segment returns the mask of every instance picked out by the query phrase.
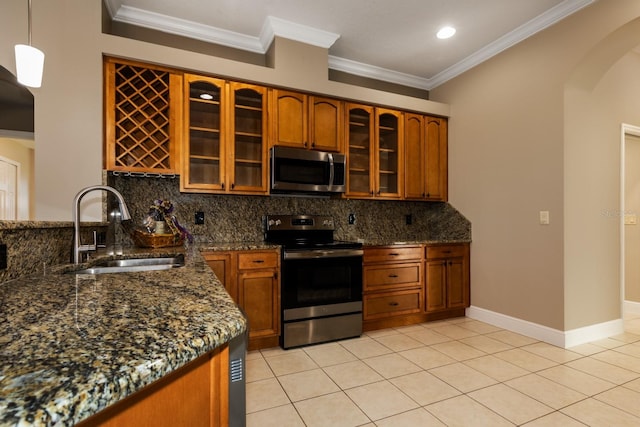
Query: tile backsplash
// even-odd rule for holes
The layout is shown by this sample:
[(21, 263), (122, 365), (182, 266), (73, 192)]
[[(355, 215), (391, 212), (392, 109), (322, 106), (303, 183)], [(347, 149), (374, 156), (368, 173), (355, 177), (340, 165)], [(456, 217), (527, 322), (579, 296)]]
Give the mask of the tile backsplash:
[[(369, 243), (386, 243), (396, 241), (471, 240), (471, 223), (448, 203), (360, 200), (302, 197), (220, 195), (180, 193), (178, 178), (158, 178), (107, 176), (107, 182), (123, 194), (134, 220), (140, 228), (152, 202), (157, 199), (170, 199), (174, 204), (176, 217), (193, 235), (197, 243), (223, 242), (254, 242), (263, 240), (263, 216), (269, 214), (319, 214), (333, 216), (336, 225), (335, 239), (354, 240), (361, 239)], [(6, 270), (0, 270), (0, 283), (26, 275), (41, 274), (52, 266), (69, 263), (73, 228), (72, 222), (22, 222), (0, 221), (0, 243), (7, 244), (8, 262)], [(95, 229), (106, 232), (108, 243), (113, 241), (127, 245), (133, 243), (122, 227), (106, 226), (102, 224), (83, 224), (83, 239), (91, 239), (89, 233)], [(195, 212), (204, 212), (205, 221), (203, 225), (195, 225)], [(348, 224), (349, 214), (355, 214), (355, 224)], [(406, 224), (406, 215), (411, 215), (411, 225)], [(106, 208), (105, 217), (109, 218), (110, 206)], [(110, 196), (109, 203), (115, 203)]]
[[(154, 199), (169, 199), (174, 203), (176, 217), (194, 236), (197, 242), (263, 241), (263, 216), (269, 214), (319, 214), (332, 216), (336, 224), (335, 239), (347, 240), (362, 239), (367, 242), (421, 240), (471, 240), (471, 223), (448, 203), (360, 200), (282, 196), (252, 196), (179, 193), (179, 178), (155, 178), (108, 176), (108, 183), (116, 188), (123, 194), (134, 220), (140, 225)], [(195, 225), (194, 217), (197, 211), (204, 212), (205, 225)], [(348, 216), (355, 213), (356, 222), (352, 225), (348, 224)], [(411, 215), (412, 225), (406, 225), (406, 215)]]

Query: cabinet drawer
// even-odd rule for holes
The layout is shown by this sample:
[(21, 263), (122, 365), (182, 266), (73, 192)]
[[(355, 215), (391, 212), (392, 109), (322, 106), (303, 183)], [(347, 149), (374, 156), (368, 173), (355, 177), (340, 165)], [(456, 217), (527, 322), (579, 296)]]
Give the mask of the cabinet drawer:
[(412, 290), (380, 293), (365, 295), (363, 302), (363, 314), (364, 320), (368, 320), (376, 318), (387, 317), (397, 315), (402, 315), (422, 312), (421, 311), (422, 291), (419, 289)]
[(409, 264), (397, 264), (374, 266), (365, 266), (364, 271), (364, 290), (371, 291), (392, 288), (412, 286), (420, 286), (422, 269), (420, 263), (413, 263)]
[(274, 251), (255, 251), (257, 252), (238, 253), (238, 269), (241, 270), (275, 268), (278, 266), (279, 258), (278, 252)]
[(364, 263), (388, 262), (393, 261), (418, 260), (422, 260), (422, 247), (418, 246), (411, 247), (396, 247), (374, 248), (365, 248), (364, 253)]
[(444, 246), (430, 246), (426, 248), (426, 256), (428, 259), (437, 258), (444, 258), (465, 256), (467, 252), (467, 245), (448, 245)]

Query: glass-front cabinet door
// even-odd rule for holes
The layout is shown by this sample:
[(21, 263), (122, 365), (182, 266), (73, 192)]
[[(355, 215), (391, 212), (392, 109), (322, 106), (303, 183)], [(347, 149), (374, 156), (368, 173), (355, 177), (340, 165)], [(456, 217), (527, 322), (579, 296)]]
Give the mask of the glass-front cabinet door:
[(347, 104), (346, 108), (348, 124), (347, 145), (348, 154), (347, 195), (354, 197), (372, 197), (374, 186), (372, 170), (373, 170), (374, 124), (374, 107), (355, 104)]
[(376, 109), (376, 126), (377, 146), (376, 155), (377, 159), (376, 164), (376, 175), (375, 196), (383, 198), (400, 198), (402, 194), (402, 182), (401, 178), (403, 153), (402, 154), (403, 144), (403, 128), (402, 113), (394, 110)]
[(230, 130), (229, 134), (230, 160), (228, 173), (229, 179), (229, 190), (238, 192), (263, 194), (267, 192), (267, 149), (265, 140), (267, 125), (266, 111), (267, 89), (263, 87), (234, 82), (230, 82)]
[(185, 123), (186, 131), (184, 149), (184, 165), (180, 188), (195, 191), (221, 190), (225, 188), (225, 152), (223, 140), (224, 138), (225, 126), (222, 106), (226, 101), (224, 92), (225, 84), (224, 80), (192, 75), (185, 75), (185, 90), (188, 103), (185, 114)]

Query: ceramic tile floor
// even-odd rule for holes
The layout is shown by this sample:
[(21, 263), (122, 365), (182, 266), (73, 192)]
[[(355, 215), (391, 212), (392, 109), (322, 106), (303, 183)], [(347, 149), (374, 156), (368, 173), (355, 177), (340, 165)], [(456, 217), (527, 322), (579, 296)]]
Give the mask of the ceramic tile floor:
[(328, 427), (355, 426), (474, 426), (509, 426), (546, 427), (601, 426), (605, 427), (640, 426), (640, 315), (627, 315), (625, 319), (625, 334), (567, 349), (560, 348), (468, 318), (462, 318), (370, 332), (359, 338), (289, 350), (276, 348), (250, 352), (247, 358), (247, 427), (288, 426)]

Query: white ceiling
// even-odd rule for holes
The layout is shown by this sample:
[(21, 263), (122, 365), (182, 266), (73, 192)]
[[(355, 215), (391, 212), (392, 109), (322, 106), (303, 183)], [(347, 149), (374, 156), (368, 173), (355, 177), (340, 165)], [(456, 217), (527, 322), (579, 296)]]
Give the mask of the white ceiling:
[[(300, 0), (104, 0), (113, 20), (258, 53), (265, 53), (275, 35), (329, 48), (329, 67), (335, 70), (427, 90), (431, 89), (588, 5), (594, 0)], [(457, 27), (457, 34), (449, 40), (440, 40), (435, 37), (436, 30), (445, 25)]]

